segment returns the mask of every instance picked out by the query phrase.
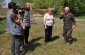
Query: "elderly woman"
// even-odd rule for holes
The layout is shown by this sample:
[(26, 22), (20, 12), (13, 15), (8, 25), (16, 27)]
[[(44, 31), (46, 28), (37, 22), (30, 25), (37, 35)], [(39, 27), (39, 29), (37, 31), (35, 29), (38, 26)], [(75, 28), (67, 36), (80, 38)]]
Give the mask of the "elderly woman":
[(54, 23), (53, 11), (54, 11), (53, 8), (48, 8), (48, 12), (44, 15), (44, 22), (45, 34), (45, 43), (49, 42), (51, 40), (52, 34), (52, 29), (55, 22)]

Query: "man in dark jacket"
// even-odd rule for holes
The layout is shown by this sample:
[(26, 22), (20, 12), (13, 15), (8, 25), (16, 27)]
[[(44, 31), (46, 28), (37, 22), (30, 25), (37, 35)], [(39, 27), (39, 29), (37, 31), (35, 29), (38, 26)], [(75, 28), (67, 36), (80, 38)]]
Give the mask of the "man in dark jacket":
[(63, 34), (64, 40), (65, 42), (69, 42), (71, 45), (72, 41), (72, 31), (75, 27), (76, 23), (74, 16), (70, 11), (69, 7), (65, 7), (64, 12), (61, 13), (61, 15), (60, 19), (63, 19), (63, 24), (64, 22), (63, 29)]

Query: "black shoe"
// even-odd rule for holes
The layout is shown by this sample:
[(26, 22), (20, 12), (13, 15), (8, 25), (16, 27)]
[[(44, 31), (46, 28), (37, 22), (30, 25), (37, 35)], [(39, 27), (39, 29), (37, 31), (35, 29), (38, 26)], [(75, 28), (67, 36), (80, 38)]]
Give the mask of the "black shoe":
[(73, 40), (72, 39), (68, 41), (70, 43), (68, 44), (73, 44)]

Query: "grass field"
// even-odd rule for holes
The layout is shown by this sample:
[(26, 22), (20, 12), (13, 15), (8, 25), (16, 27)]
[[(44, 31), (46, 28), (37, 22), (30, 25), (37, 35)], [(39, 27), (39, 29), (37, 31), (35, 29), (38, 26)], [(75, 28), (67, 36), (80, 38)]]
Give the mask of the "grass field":
[[(50, 42), (46, 45), (42, 44), (44, 43), (44, 32), (43, 23), (43, 19), (41, 18), (37, 18), (36, 20), (35, 18), (36, 24), (32, 24), (32, 26), (30, 32), (29, 41), (30, 43), (27, 47), (26, 45), (25, 51), (23, 51), (21, 50), (22, 55), (24, 54), (25, 55), (85, 55), (85, 19), (76, 19), (77, 23), (77, 25), (75, 29), (73, 31), (73, 37), (77, 39), (78, 40), (71, 45), (67, 44), (66, 44), (62, 41), (64, 41), (62, 35), (62, 33), (63, 29), (62, 31), (63, 24), (62, 20), (60, 20), (56, 18), (55, 19), (56, 24), (54, 28), (53, 29), (53, 34), (52, 41)], [(1, 20), (0, 21), (0, 55), (11, 55), (11, 34), (5, 33), (6, 27), (5, 29), (6, 26), (5, 19)]]

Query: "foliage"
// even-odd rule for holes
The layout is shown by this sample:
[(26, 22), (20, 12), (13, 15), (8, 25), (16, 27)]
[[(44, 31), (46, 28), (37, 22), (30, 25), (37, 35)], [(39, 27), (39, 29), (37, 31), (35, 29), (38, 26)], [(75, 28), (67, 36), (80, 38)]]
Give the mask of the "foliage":
[(55, 8), (55, 9), (57, 12), (58, 15), (63, 9), (64, 7), (64, 5), (66, 2), (67, 1), (68, 5), (71, 9), (72, 12), (77, 16), (82, 16), (80, 15), (84, 16), (85, 14), (85, 1), (84, 0), (20, 0), (19, 3), (21, 6), (25, 6), (24, 5), (25, 2), (30, 2), (34, 3), (33, 8), (34, 9), (36, 10), (41, 9), (47, 9), (49, 7)]
[(41, 9), (45, 9), (50, 8), (48, 7), (55, 8), (58, 14), (60, 12), (63, 10), (63, 3), (64, 5), (63, 1), (65, 0), (23, 0), (18, 3), (23, 6), (25, 2), (30, 2), (34, 3), (33, 8), (34, 9), (36, 10)]
[(69, 6), (74, 14), (77, 16), (85, 15), (85, 1), (83, 0), (69, 0)]
[(34, 0), (20, 0), (18, 1), (16, 0), (14, 1), (18, 4), (16, 5), (25, 6), (23, 5), (27, 2), (32, 2)]

